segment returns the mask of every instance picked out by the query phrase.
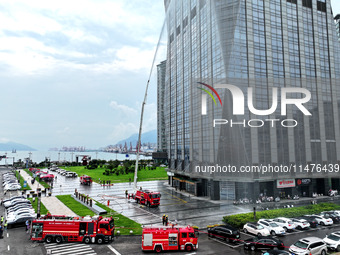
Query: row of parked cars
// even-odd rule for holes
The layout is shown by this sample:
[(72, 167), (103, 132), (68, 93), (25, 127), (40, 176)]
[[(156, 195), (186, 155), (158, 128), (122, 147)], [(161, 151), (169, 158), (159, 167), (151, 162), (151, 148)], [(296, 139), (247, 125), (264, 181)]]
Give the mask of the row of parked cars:
[[(253, 234), (257, 236), (243, 241), (240, 240), (240, 230), (230, 225), (217, 225), (208, 227), (208, 236), (224, 239), (225, 241), (232, 242), (244, 242), (244, 249), (255, 250), (271, 250), (266, 252), (266, 254), (299, 254), (303, 255), (326, 254), (327, 249), (340, 251), (340, 232), (336, 232), (329, 235), (322, 239), (315, 237), (310, 237), (301, 239), (288, 248), (291, 253), (283, 250), (285, 247), (283, 242), (275, 236), (282, 236), (291, 231), (298, 230), (303, 230), (311, 228), (315, 228), (319, 225), (325, 226), (340, 222), (340, 211), (331, 211), (327, 212), (323, 212), (318, 215), (307, 215), (292, 219), (281, 217), (273, 219), (261, 219), (257, 222), (249, 222), (244, 225), (243, 230), (246, 233)], [(276, 250), (272, 250), (274, 247)]]
[(78, 175), (77, 173), (69, 171), (62, 169), (59, 168), (54, 166), (54, 167), (49, 168), (49, 170), (54, 171), (66, 177), (77, 177)]
[(4, 200), (3, 199), (3, 204), (6, 209), (6, 219), (8, 226), (10, 226), (14, 224), (24, 223), (28, 220), (32, 220), (36, 218), (36, 214), (34, 208), (33, 210), (32, 205), (30, 201), (23, 196), (15, 196), (8, 199)]
[(7, 173), (3, 173), (3, 187), (5, 192), (9, 190), (17, 190), (21, 189), (21, 186), (16, 177), (14, 172), (5, 172)]

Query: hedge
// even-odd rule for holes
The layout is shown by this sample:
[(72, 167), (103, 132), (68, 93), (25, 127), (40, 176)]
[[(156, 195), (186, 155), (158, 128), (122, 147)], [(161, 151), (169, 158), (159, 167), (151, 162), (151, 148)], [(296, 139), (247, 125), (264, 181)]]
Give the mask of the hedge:
[[(340, 206), (332, 203), (320, 203), (322, 204), (310, 205), (306, 206), (289, 208), (279, 209), (260, 211), (256, 212), (256, 221), (262, 218), (269, 219), (280, 217), (284, 217), (291, 218), (297, 217), (305, 215), (318, 214), (324, 211), (339, 210)], [(254, 222), (254, 213), (253, 212), (249, 213), (239, 214), (228, 216), (223, 216), (223, 222), (234, 226), (239, 228), (243, 228), (243, 225), (248, 222)]]

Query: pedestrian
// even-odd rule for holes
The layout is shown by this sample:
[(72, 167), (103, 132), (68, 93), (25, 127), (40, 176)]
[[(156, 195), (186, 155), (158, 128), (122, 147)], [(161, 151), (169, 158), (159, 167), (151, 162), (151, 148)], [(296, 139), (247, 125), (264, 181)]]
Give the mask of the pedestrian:
[(4, 238), (3, 237), (3, 225), (0, 225), (0, 239)]
[(163, 227), (165, 225), (166, 217), (164, 213), (162, 217), (162, 221)]
[(4, 224), (4, 230), (7, 230), (7, 219)]
[(165, 225), (168, 226), (168, 215), (166, 215), (165, 221)]
[(29, 228), (29, 220), (26, 220), (25, 225), (25, 231), (27, 232)]
[(125, 191), (126, 199), (128, 196), (128, 190)]
[(4, 217), (2, 216), (1, 216), (1, 223), (2, 225), (4, 221)]

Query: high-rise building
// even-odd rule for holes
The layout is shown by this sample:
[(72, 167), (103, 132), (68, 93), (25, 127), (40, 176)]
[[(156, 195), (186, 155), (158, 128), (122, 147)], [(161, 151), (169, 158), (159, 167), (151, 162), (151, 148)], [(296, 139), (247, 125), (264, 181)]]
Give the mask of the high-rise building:
[(329, 0), (183, 0), (164, 0), (167, 18), (168, 40), (164, 104), (169, 168), (169, 183), (198, 196), (207, 196), (213, 199), (225, 199), (256, 198), (260, 196), (282, 196), (293, 195), (310, 196), (314, 193), (324, 194), (330, 189), (339, 189), (340, 135), (339, 117), (340, 83), (339, 50), (335, 25)]
[(165, 97), (164, 99), (165, 89), (165, 79), (166, 65), (166, 61), (162, 61), (158, 66), (157, 64), (157, 150), (160, 152), (166, 152), (167, 147), (166, 140), (165, 126), (164, 103)]
[(337, 34), (339, 42), (340, 40), (340, 14), (337, 14), (334, 19), (335, 19), (336, 27), (336, 32)]

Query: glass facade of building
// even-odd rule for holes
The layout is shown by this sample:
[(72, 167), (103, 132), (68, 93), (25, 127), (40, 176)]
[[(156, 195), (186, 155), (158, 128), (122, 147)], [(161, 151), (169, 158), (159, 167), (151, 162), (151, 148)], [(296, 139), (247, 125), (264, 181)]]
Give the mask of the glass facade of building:
[(166, 65), (166, 61), (162, 61), (158, 66), (157, 64), (157, 148), (158, 152), (166, 152), (167, 147), (166, 143), (165, 122), (164, 98), (165, 94), (165, 77)]
[[(186, 0), (165, 0), (168, 34), (168, 48), (165, 83), (165, 125), (169, 166), (169, 170), (176, 175), (172, 184), (197, 195), (209, 196), (213, 199), (234, 199), (266, 193), (275, 196), (283, 192), (292, 194), (302, 192), (307, 195), (313, 192), (323, 193), (330, 188), (339, 188), (339, 172), (332, 171), (328, 168), (340, 162), (340, 146), (339, 107), (340, 93), (339, 44), (329, 0)], [(287, 106), (286, 114), (282, 114), (281, 103), (281, 93), (286, 88), (303, 88), (311, 93), (311, 99), (302, 105), (312, 114), (308, 117), (301, 109), (292, 105)], [(241, 90), (245, 96), (244, 113), (236, 116), (233, 94), (217, 84), (232, 84)], [(244, 166), (260, 168), (264, 165), (274, 167), (284, 166), (290, 168), (289, 172), (242, 172), (238, 171)], [(291, 190), (279, 188), (278, 180), (301, 179), (310, 179), (308, 187), (300, 187), (296, 184)], [(276, 90), (278, 102), (276, 111), (264, 116), (256, 114), (249, 110), (249, 99), (256, 110), (272, 109)], [(307, 171), (315, 164), (328, 167), (324, 171)], [(304, 95), (300, 93), (291, 93), (286, 98), (302, 100)], [(233, 166), (237, 171), (216, 171), (218, 166), (222, 167)], [(216, 93), (199, 82), (215, 87)], [(224, 124), (212, 126), (217, 120), (223, 120)], [(289, 123), (296, 123), (296, 127), (286, 127)], [(206, 115), (201, 111), (206, 105)], [(220, 104), (217, 95), (222, 99)]]

